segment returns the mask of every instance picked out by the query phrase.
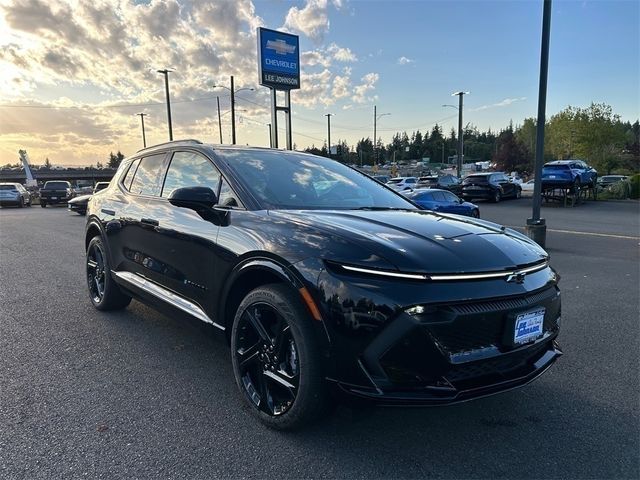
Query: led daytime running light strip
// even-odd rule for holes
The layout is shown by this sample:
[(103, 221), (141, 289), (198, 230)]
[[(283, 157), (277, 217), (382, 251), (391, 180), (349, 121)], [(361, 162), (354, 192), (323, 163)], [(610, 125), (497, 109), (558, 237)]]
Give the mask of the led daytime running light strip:
[(356, 272), (382, 276), (418, 280), (447, 281), (454, 280), (465, 280), (486, 279), (506, 277), (506, 276), (532, 273), (543, 269), (548, 266), (548, 261), (544, 263), (519, 270), (490, 273), (464, 274), (434, 275), (430, 275), (403, 273), (386, 271), (343, 265), (340, 266), (346, 270)]

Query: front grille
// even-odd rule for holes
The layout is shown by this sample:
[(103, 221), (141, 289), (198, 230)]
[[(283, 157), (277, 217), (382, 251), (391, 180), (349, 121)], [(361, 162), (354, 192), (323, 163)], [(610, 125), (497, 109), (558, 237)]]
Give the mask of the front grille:
[(430, 333), (442, 351), (449, 355), (491, 347), (495, 347), (502, 351), (507, 351), (513, 348), (510, 342), (514, 322), (513, 313), (537, 306), (544, 306), (546, 310), (543, 328), (544, 332), (552, 333), (558, 330), (557, 319), (559, 312), (559, 305), (552, 303), (557, 297), (557, 291), (555, 287), (527, 296), (491, 301), (457, 304), (438, 307), (439, 312), (445, 316), (453, 317), (452, 321), (425, 325), (426, 330)]
[(537, 360), (541, 353), (549, 348), (549, 342), (548, 341), (514, 352), (489, 359), (454, 366), (444, 375), (447, 380), (453, 384), (458, 384), (463, 381), (472, 379), (475, 380), (482, 377), (493, 376), (498, 380), (503, 376), (528, 365), (533, 361)]

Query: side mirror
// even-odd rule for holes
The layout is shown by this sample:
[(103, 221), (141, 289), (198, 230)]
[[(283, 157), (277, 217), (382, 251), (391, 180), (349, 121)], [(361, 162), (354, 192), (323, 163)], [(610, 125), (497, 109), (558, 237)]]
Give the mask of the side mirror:
[(217, 202), (217, 196), (210, 187), (194, 186), (192, 187), (185, 187), (174, 190), (169, 197), (169, 202), (174, 206), (193, 209), (195, 210), (203, 208), (211, 209)]

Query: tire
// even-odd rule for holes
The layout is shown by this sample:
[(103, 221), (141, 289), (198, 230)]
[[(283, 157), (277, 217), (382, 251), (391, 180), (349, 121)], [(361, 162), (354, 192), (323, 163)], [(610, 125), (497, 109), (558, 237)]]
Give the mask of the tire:
[(32, 199), (30, 198), (28, 203), (27, 206), (27, 207), (31, 208), (29, 207), (32, 207), (33, 203), (32, 204)]
[(520, 199), (522, 194), (522, 192), (521, 188), (516, 188), (515, 198), (518, 199)]
[(474, 218), (480, 218), (480, 213), (478, 209), (474, 209), (472, 212), (471, 216)]
[(95, 236), (90, 241), (87, 249), (86, 264), (87, 284), (91, 301), (95, 308), (103, 311), (116, 310), (124, 308), (130, 303), (131, 297), (123, 293), (112, 278), (106, 250), (100, 236)]
[(574, 192), (577, 193), (581, 188), (581, 181), (580, 177), (576, 177), (575, 181), (574, 179), (573, 188)]
[(41, 200), (40, 205), (43, 209), (44, 208), (46, 207), (46, 202), (42, 202)]
[(18, 206), (20, 208), (24, 208), (25, 204), (24, 203), (24, 198), (20, 197), (20, 198)]
[(493, 199), (494, 203), (499, 203), (501, 200), (502, 196), (500, 191), (498, 190), (497, 189), (494, 193)]
[(231, 352), (234, 377), (243, 398), (253, 415), (268, 427), (280, 430), (292, 430), (308, 424), (319, 418), (328, 405), (327, 386), (322, 373), (321, 358), (313, 332), (312, 319), (297, 293), (283, 284), (271, 284), (254, 289), (241, 302), (235, 315), (231, 335)]

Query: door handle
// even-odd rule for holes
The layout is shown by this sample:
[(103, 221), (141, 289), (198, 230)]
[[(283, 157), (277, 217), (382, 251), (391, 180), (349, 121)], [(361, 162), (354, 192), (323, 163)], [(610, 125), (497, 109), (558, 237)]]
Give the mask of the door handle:
[(159, 222), (157, 220), (148, 218), (141, 218), (141, 223), (152, 226), (159, 226)]

